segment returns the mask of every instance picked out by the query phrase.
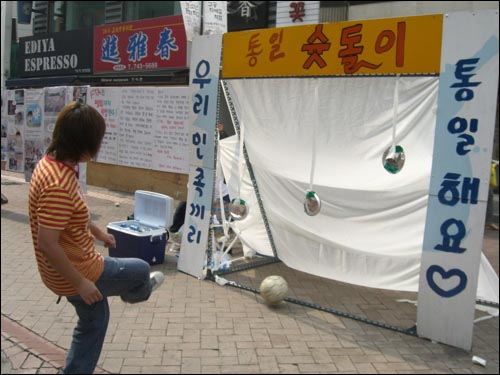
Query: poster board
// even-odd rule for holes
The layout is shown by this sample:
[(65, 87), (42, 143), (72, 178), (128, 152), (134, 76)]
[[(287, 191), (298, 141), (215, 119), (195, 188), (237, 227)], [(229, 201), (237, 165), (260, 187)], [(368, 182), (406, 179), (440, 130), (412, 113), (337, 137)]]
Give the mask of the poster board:
[(189, 156), (188, 152), (189, 146), (189, 87), (174, 87), (170, 88), (158, 88), (156, 97), (155, 114), (155, 118), (153, 132), (153, 147), (152, 164), (151, 169), (155, 170), (172, 172), (177, 173), (188, 174), (189, 166)]
[(97, 161), (103, 163), (175, 173), (188, 174), (188, 151), (189, 133), (188, 117), (189, 89), (185, 87), (94, 87), (89, 89), (89, 104), (98, 110), (104, 118), (107, 126), (101, 149), (97, 157)]
[(24, 89), (19, 89), (17, 90), (7, 90), (6, 96), (7, 100), (6, 117), (4, 117), (7, 130), (6, 139), (6, 169), (15, 172), (24, 172), (24, 142), (25, 136)]
[(106, 131), (103, 139), (101, 148), (97, 157), (97, 162), (112, 164), (118, 164), (118, 137), (119, 117), (121, 102), (121, 94), (122, 88), (116, 87), (95, 87), (89, 88), (88, 95), (88, 104), (95, 108), (103, 117), (106, 123)]
[(46, 149), (50, 143), (51, 135), (45, 128), (44, 95), (44, 89), (25, 89), (26, 113), (26, 121), (25, 160), (25, 177), (26, 181), (30, 181), (32, 174), (37, 163), (42, 159), (45, 154)]
[[(118, 87), (60, 86), (41, 89), (9, 90), (2, 90), (2, 160), (6, 161), (6, 170), (24, 172), (28, 182), (34, 168), (46, 151), (51, 142), (57, 117), (65, 105), (74, 100), (86, 103), (97, 109), (106, 121), (106, 132), (96, 162), (184, 174), (188, 174), (189, 145), (189, 126), (188, 122), (189, 98), (189, 87)], [(79, 163), (81, 187), (86, 191), (86, 163)]]

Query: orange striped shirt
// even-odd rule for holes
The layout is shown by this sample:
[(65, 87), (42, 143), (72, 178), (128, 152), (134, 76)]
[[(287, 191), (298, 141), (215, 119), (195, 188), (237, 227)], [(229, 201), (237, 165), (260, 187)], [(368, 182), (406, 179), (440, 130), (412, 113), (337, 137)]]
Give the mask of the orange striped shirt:
[(46, 156), (37, 164), (32, 175), (29, 194), (29, 209), (31, 229), (37, 263), (42, 280), (47, 287), (59, 296), (68, 296), (77, 295), (77, 291), (53, 268), (43, 253), (38, 247), (38, 228), (42, 227), (61, 231), (58, 244), (64, 249), (66, 255), (76, 270), (89, 280), (96, 282), (103, 272), (104, 266), (104, 258), (95, 250), (94, 237), (91, 233), (88, 226), (90, 218), (88, 208), (81, 195), (76, 175), (75, 170), (66, 164)]

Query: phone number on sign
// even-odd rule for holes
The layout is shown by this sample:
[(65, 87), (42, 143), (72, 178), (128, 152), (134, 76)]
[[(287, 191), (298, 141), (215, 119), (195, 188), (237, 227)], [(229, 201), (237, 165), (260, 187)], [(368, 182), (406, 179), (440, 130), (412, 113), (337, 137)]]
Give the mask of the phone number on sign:
[(136, 63), (128, 64), (128, 69), (154, 69), (158, 68), (158, 63), (156, 62), (153, 62), (149, 63)]

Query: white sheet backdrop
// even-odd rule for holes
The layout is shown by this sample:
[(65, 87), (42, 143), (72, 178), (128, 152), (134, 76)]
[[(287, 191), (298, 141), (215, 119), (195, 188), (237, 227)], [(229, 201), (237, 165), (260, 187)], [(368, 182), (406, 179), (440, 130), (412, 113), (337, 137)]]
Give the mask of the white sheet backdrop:
[[(438, 77), (400, 77), (396, 141), (405, 149), (406, 161), (403, 170), (394, 176), (382, 167), (382, 154), (392, 143), (393, 100), (396, 77), (350, 77), (346, 78), (317, 78), (229, 80), (228, 85), (240, 123), (245, 127), (245, 142), (269, 221), (279, 257), (287, 266), (319, 276), (357, 285), (394, 290), (417, 291), (431, 170), (438, 87)], [(273, 256), (250, 180), (246, 171), (241, 195), (250, 205), (250, 216), (235, 225), (245, 245), (264, 255)], [(239, 180), (238, 169), (238, 141), (235, 136), (221, 142), (222, 164), (232, 199), (237, 196)], [(483, 254), (479, 279), (478, 298), (498, 302), (498, 277)], [(316, 133), (315, 146), (316, 158), (313, 188), (322, 200), (322, 211), (315, 217), (305, 215), (303, 201), (310, 182), (312, 162), (313, 134)]]

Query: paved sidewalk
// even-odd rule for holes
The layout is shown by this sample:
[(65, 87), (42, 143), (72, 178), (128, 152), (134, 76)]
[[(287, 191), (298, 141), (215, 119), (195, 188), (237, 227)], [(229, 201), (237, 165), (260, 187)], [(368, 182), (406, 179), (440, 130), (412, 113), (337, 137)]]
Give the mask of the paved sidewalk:
[[(119, 298), (110, 298), (111, 318), (97, 373), (371, 373), (499, 373), (499, 332), (498, 317), (476, 322), (474, 331), (473, 350), (469, 352), (291, 303), (284, 303), (273, 309), (265, 305), (261, 297), (251, 292), (198, 280), (177, 271), (175, 255), (167, 252), (165, 264), (152, 267), (166, 274), (167, 280), (146, 303), (126, 306)], [(28, 185), (22, 182), (20, 174), (2, 171), (2, 192), (10, 202), (1, 206), (1, 257), (2, 373), (56, 373), (62, 366), (76, 320), (73, 308), (63, 299), (59, 305), (57, 299), (42, 283), (38, 274), (32, 247), (27, 206)], [(417, 294), (363, 288), (320, 278), (289, 269), (279, 263), (224, 276), (248, 287), (259, 288), (260, 281), (268, 275), (277, 274), (286, 277), (290, 287), (289, 296), (398, 327), (408, 328), (416, 324), (416, 308), (414, 304), (396, 301), (401, 300), (417, 301)], [(133, 194), (118, 193), (89, 186), (89, 200), (93, 220), (104, 229), (108, 222), (123, 220), (133, 211)], [(484, 250), (498, 274), (498, 232), (487, 230), (485, 234)], [(486, 368), (472, 363), (473, 354), (487, 360)], [(488, 316), (483, 311), (476, 311), (476, 318)], [(100, 252), (107, 254), (101, 243), (97, 245)]]

